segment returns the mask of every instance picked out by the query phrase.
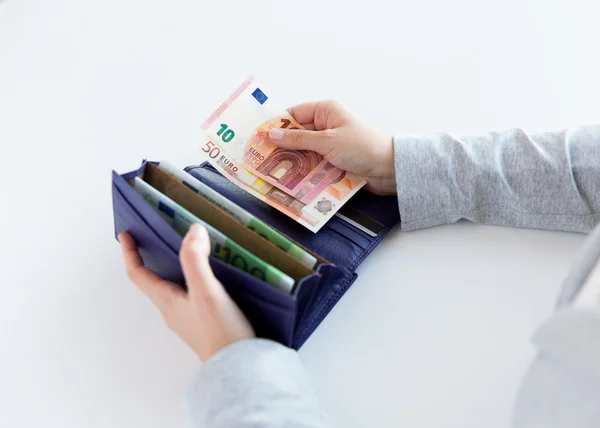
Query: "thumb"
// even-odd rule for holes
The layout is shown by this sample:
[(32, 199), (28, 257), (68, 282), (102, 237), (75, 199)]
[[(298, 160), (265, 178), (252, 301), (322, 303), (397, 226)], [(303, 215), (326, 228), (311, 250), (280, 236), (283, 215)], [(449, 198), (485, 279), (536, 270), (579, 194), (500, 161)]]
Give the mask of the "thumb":
[(269, 133), (269, 139), (280, 148), (292, 150), (304, 150), (313, 151), (325, 156), (330, 150), (331, 130), (317, 131), (297, 129), (292, 129), (272, 128)]
[(182, 268), (188, 287), (190, 294), (200, 294), (216, 296), (224, 291), (221, 284), (214, 275), (210, 266), (208, 257), (211, 249), (210, 244), (210, 239), (206, 228), (200, 224), (197, 223), (192, 225), (184, 238), (180, 252), (180, 257)]

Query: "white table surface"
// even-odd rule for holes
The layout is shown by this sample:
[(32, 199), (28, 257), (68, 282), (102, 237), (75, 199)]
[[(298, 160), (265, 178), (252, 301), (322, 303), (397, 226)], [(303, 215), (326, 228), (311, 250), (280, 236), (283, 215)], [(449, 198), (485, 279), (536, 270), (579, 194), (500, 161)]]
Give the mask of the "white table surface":
[[(180, 395), (200, 363), (162, 323), (158, 314), (126, 279), (113, 230), (110, 185), (111, 169), (124, 172), (137, 166), (142, 159), (168, 159), (181, 166), (200, 161), (201, 122), (249, 73), (258, 77), (286, 104), (324, 98), (337, 98), (386, 132), (423, 133), (441, 131), (468, 134), (519, 126), (533, 132), (598, 121), (599, 106), (597, 2), (532, 0), (372, 1), (355, 8), (342, 1), (307, 0), (300, 2), (262, 1), (53, 0), (0, 0), (0, 144), (2, 155), (0, 346), (0, 427), (119, 427), (162, 428), (188, 425)], [(519, 379), (533, 354), (528, 339), (533, 329), (551, 310), (561, 282), (585, 237), (575, 234), (478, 226), (462, 223), (408, 233), (395, 230), (358, 269), (360, 277), (299, 353), (329, 416), (339, 427), (507, 427)]]

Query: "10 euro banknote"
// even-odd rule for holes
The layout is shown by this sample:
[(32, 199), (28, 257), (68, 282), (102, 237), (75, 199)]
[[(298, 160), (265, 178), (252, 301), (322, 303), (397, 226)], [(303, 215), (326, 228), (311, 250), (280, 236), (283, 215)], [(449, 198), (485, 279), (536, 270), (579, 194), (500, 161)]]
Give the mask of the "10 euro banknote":
[[(254, 176), (271, 185), (303, 204), (307, 205), (319, 198), (330, 185), (344, 179), (345, 173), (327, 161), (318, 153), (310, 151), (282, 149), (269, 140), (269, 131), (273, 128), (304, 129), (286, 110), (276, 106), (270, 96), (257, 83), (251, 76), (237, 88), (233, 93), (206, 121), (202, 126), (212, 143), (228, 154), (230, 158)], [(357, 177), (359, 187), (363, 186), (366, 181)]]

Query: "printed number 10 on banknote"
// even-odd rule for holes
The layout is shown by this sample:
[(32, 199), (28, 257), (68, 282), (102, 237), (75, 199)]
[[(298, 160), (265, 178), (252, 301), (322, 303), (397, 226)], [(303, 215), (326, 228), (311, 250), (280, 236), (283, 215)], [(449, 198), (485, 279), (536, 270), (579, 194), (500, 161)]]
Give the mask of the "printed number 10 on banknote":
[(344, 173), (335, 167), (318, 154), (310, 151), (286, 150), (278, 148), (268, 137), (271, 128), (302, 129), (301, 125), (289, 114), (276, 108), (272, 111), (268, 95), (260, 89), (254, 79), (250, 77), (212, 114), (202, 127), (214, 143), (221, 147), (236, 161), (257, 176), (307, 205)]

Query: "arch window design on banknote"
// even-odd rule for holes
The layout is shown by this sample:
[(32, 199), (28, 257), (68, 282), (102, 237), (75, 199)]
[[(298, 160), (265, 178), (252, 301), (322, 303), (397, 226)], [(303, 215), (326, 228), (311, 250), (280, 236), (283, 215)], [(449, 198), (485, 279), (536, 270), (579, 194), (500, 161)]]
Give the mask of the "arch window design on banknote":
[(280, 149), (271, 142), (268, 135), (271, 128), (300, 129), (300, 124), (295, 125), (296, 121), (291, 116), (287, 117), (278, 116), (261, 123), (244, 144), (244, 154), (242, 160), (245, 164), (253, 167), (259, 176), (261, 176), (267, 181), (305, 203), (309, 203), (334, 180), (343, 172), (332, 165), (316, 152)]
[[(270, 176), (277, 180), (280, 184), (288, 189), (294, 189), (312, 170), (316, 168), (321, 161), (320, 156), (313, 152), (303, 151), (295, 151), (280, 149), (275, 150), (262, 162), (257, 170), (262, 174)], [(318, 180), (322, 179), (323, 174), (319, 174)]]

